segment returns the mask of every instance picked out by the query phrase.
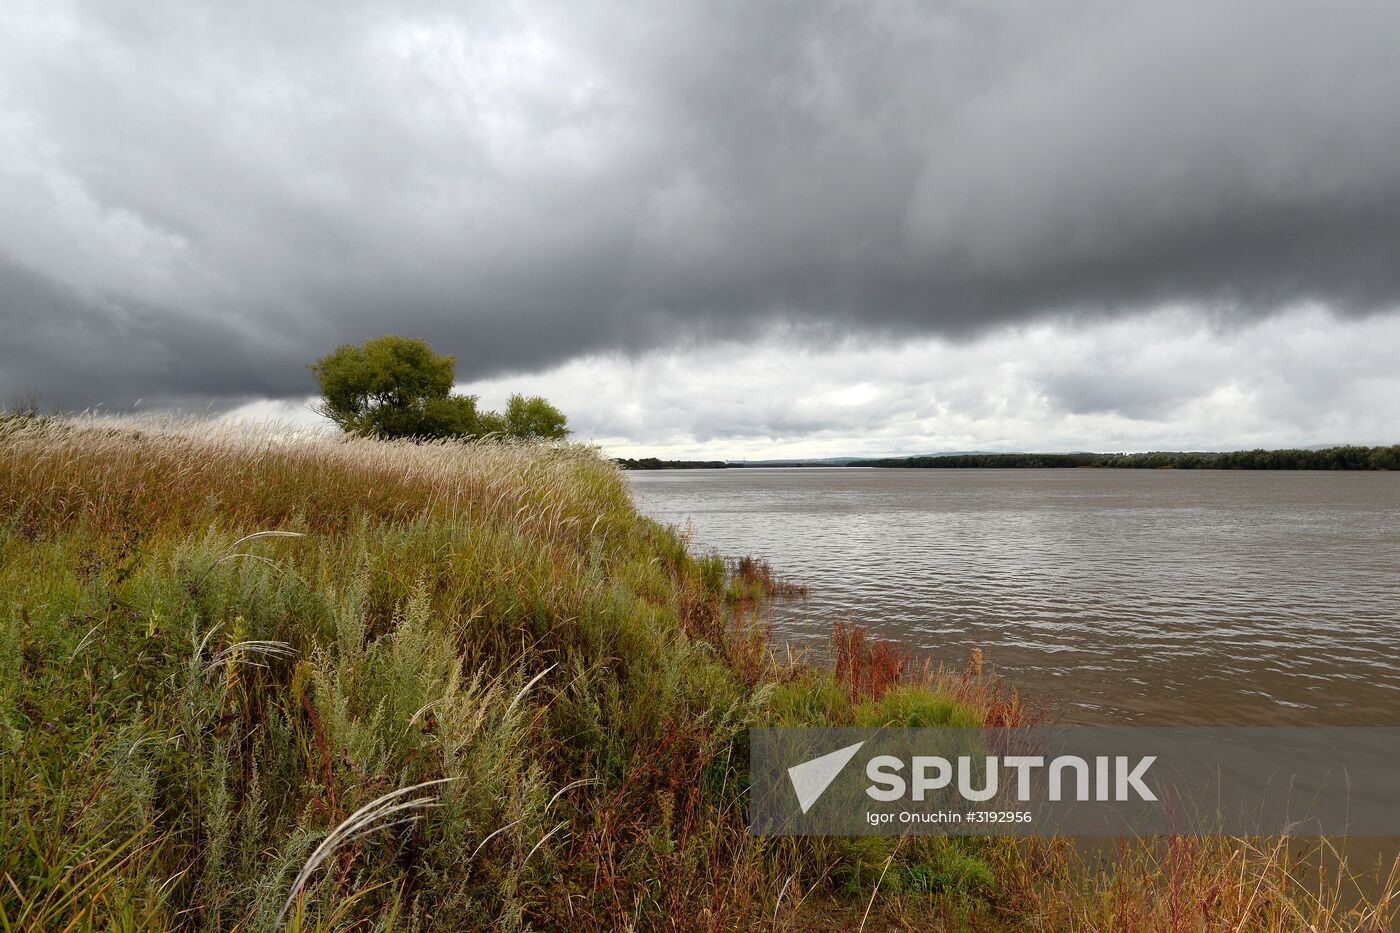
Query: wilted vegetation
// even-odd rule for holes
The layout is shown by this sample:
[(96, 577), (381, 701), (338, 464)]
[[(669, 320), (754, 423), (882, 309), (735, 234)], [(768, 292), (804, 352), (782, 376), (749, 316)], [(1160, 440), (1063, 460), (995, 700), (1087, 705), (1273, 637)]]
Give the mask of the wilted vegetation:
[(747, 727), (758, 724), (1015, 724), (1026, 711), (979, 666), (948, 676), (846, 633), (848, 662), (836, 670), (775, 662), (754, 616), (725, 608), (733, 576), (718, 559), (690, 556), (679, 536), (636, 513), (616, 467), (585, 447), (389, 442), (272, 430), (12, 418), (0, 429), (0, 929), (131, 929), (709, 929), (1004, 925), (1026, 928), (1180, 929), (1291, 928), (1324, 915), (1265, 851), (1225, 843), (1142, 854), (1119, 874), (1079, 865), (1064, 845), (987, 839), (757, 839), (746, 832)]

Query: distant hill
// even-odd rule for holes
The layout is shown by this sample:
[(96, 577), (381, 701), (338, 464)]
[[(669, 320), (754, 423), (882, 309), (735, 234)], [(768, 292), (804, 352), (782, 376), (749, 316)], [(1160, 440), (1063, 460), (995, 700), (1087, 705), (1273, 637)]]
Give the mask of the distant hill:
[(830, 458), (795, 459), (749, 460), (729, 461), (730, 467), (741, 468), (803, 467), (836, 467), (849, 465), (860, 459), (853, 457), (832, 457)]
[(1400, 444), (1387, 447), (1342, 446), (1325, 448), (1208, 452), (1088, 453), (990, 453), (889, 458), (854, 461), (851, 465), (879, 468), (1134, 468), (1272, 470), (1400, 470)]
[[(733, 460), (727, 461), (728, 466), (735, 468), (778, 468), (867, 466), (875, 459), (890, 459), (849, 456), (820, 458), (795, 458), (752, 460)], [(980, 455), (990, 453), (985, 451), (947, 451), (934, 453), (914, 455), (920, 457), (933, 457), (974, 455)]]
[(1328, 447), (1316, 446), (1298, 449), (1217, 451), (1170, 451), (1135, 453), (1070, 452), (1066, 453), (961, 451), (881, 458), (843, 457), (722, 461), (640, 459), (620, 458), (615, 461), (627, 470), (856, 467), (869, 468), (933, 468), (954, 469), (977, 468), (1137, 468), (1291, 470), (1400, 470), (1400, 445), (1373, 447), (1341, 445)]

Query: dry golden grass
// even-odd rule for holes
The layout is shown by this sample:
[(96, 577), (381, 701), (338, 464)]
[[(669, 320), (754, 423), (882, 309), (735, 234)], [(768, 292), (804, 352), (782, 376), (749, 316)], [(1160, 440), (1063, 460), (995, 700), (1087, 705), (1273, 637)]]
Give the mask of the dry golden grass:
[(572, 444), (551, 448), (503, 442), (485, 444), (389, 442), (335, 435), (316, 429), (273, 424), (255, 427), (187, 419), (140, 420), (97, 418), (76, 422), (34, 419), (0, 421), (0, 507), (29, 527), (59, 528), (79, 521), (107, 530), (138, 523), (146, 530), (191, 524), (205, 518), (213, 507), (226, 525), (276, 526), (296, 522), (314, 531), (340, 531), (353, 521), (385, 522), (415, 514), (512, 516), (533, 531), (553, 538), (597, 533), (603, 517), (596, 503), (619, 507), (620, 488), (606, 469), (579, 470), (580, 463), (598, 467), (596, 452)]

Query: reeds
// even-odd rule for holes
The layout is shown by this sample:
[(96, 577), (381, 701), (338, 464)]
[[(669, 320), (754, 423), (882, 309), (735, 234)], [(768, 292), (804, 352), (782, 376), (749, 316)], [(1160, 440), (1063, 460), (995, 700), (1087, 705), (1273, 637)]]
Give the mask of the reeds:
[(833, 645), (835, 658), (834, 665), (836, 679), (844, 685), (852, 700), (866, 695), (879, 700), (892, 687), (904, 681), (913, 669), (912, 654), (906, 646), (893, 641), (871, 638), (863, 627), (837, 621), (834, 626)]
[(730, 578), (727, 598), (732, 603), (753, 604), (767, 599), (789, 597), (806, 597), (809, 593), (809, 586), (779, 576), (766, 558), (756, 557), (750, 555), (731, 560), (727, 568)]
[(1396, 901), (1400, 886), (1400, 859), (1361, 870), (1346, 857), (1343, 845), (1332, 839), (1207, 837), (1175, 836), (1129, 842), (1107, 842), (1108, 851), (1088, 845), (1072, 846), (1062, 840), (1026, 840), (1004, 847), (998, 865), (1023, 914), (1036, 919), (1034, 930), (1139, 931), (1146, 933), (1211, 933), (1215, 931), (1317, 931), (1321, 933), (1393, 930), (1397, 920)]
[(273, 924), (274, 928), (279, 928), (312, 874), (326, 863), (336, 852), (358, 839), (373, 833), (383, 832), (416, 820), (421, 816), (416, 812), (439, 804), (436, 793), (413, 797), (409, 796), (456, 779), (444, 778), (420, 783), (384, 794), (361, 807), (330, 831), (308, 858), (293, 881), (287, 896)]

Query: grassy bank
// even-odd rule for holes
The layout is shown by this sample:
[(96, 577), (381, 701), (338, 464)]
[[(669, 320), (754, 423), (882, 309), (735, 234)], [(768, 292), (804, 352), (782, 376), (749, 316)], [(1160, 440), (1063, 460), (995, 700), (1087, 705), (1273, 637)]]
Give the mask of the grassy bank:
[(758, 840), (745, 832), (746, 728), (763, 724), (1010, 724), (1025, 719), (1021, 704), (974, 665), (954, 676), (915, 667), (900, 650), (843, 630), (830, 671), (775, 660), (751, 607), (773, 575), (691, 555), (678, 535), (636, 513), (617, 468), (587, 448), (388, 443), (188, 424), (140, 426), (10, 419), (0, 432), (0, 929), (347, 929), (785, 929), (997, 926), (1021, 929), (1194, 929), (1343, 927), (1369, 919), (1339, 916), (1337, 882), (1311, 893), (1291, 880), (1291, 850), (1226, 841), (1140, 846), (1113, 871), (1099, 871), (1061, 844), (938, 839)]

